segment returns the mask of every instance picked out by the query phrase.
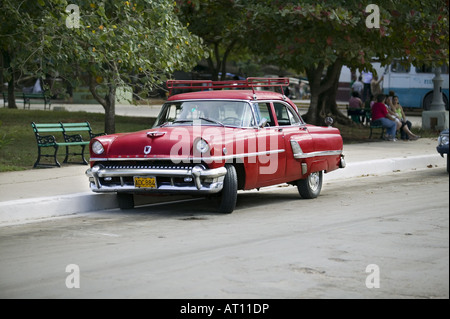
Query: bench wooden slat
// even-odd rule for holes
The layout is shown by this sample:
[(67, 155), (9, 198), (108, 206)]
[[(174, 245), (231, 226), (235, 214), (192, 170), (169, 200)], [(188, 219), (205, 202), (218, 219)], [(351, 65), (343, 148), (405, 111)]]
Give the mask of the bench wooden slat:
[(64, 131), (68, 132), (85, 131), (91, 131), (91, 128), (87, 127), (70, 127), (68, 128), (64, 127)]
[(67, 128), (70, 127), (89, 127), (90, 129), (90, 125), (89, 122), (82, 122), (80, 123), (62, 123), (63, 126)]
[(84, 142), (57, 142), (56, 144), (60, 146), (64, 146), (79, 145), (87, 145), (91, 142), (87, 141), (82, 141)]
[(39, 132), (42, 133), (47, 133), (58, 132), (62, 132), (65, 130), (62, 128), (38, 128)]

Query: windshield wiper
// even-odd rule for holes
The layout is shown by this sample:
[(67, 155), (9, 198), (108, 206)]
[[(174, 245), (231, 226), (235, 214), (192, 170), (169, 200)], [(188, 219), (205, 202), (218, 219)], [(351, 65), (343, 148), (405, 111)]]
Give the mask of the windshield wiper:
[(158, 126), (160, 127), (163, 127), (172, 123), (173, 122), (168, 121), (162, 124)]
[(204, 120), (208, 122), (209, 122), (213, 123), (218, 124), (224, 127), (225, 125), (219, 121), (212, 119), (204, 117), (199, 117), (199, 119)]
[(193, 122), (193, 120), (176, 120), (172, 123), (180, 123)]

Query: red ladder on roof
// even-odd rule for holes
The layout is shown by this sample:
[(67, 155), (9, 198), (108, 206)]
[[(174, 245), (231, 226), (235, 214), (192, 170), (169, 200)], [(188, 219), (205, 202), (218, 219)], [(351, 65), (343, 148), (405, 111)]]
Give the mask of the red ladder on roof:
[(270, 78), (254, 77), (250, 77), (245, 80), (216, 81), (208, 80), (168, 80), (166, 84), (169, 91), (169, 95), (171, 95), (173, 89), (198, 89), (202, 90), (221, 89), (229, 88), (238, 89), (251, 88), (255, 94), (255, 88), (260, 87), (280, 87), (281, 89), (284, 87), (289, 86), (289, 78)]

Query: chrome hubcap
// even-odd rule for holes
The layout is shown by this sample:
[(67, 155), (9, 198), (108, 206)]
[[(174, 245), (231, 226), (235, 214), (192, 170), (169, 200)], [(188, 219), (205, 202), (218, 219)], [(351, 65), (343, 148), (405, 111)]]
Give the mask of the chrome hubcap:
[(315, 192), (319, 189), (320, 183), (320, 176), (319, 172), (314, 172), (309, 175), (308, 180), (309, 188), (314, 192)]

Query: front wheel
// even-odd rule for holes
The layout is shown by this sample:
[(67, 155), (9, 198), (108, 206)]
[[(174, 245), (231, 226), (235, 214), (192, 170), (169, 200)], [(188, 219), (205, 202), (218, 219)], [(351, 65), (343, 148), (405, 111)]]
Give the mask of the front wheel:
[(226, 175), (225, 175), (223, 188), (218, 200), (219, 205), (218, 210), (219, 213), (227, 214), (232, 213), (235, 208), (237, 200), (237, 194), (238, 182), (236, 170), (234, 166), (227, 164), (225, 167), (227, 171)]
[(297, 185), (298, 191), (301, 197), (305, 199), (312, 199), (318, 197), (321, 191), (323, 180), (323, 173), (324, 172), (320, 171), (319, 172), (315, 172), (310, 174), (306, 179), (302, 179), (297, 181)]

